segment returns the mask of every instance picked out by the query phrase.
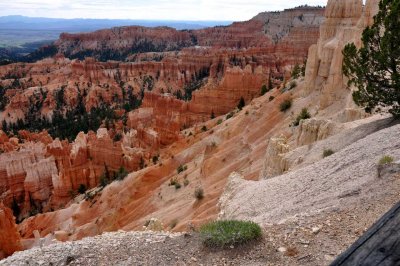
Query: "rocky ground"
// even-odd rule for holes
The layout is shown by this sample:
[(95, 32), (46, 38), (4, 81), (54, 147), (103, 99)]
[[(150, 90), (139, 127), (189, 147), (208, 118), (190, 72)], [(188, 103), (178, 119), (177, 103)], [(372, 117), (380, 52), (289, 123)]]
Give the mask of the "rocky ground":
[[(211, 250), (203, 246), (197, 233), (137, 232), (121, 232), (109, 233), (75, 242), (57, 243), (46, 247), (33, 249), (16, 253), (12, 256), (0, 262), (0, 265), (157, 265), (328, 265), (338, 255), (362, 235), (365, 230), (369, 227), (399, 199), (398, 193), (391, 192), (376, 200), (375, 204), (360, 205), (342, 210), (332, 210), (309, 216), (297, 216), (280, 224), (268, 225), (264, 227), (263, 240), (259, 242), (237, 247), (233, 247), (223, 250)], [(395, 183), (400, 184), (400, 176), (393, 176), (389, 178)]]

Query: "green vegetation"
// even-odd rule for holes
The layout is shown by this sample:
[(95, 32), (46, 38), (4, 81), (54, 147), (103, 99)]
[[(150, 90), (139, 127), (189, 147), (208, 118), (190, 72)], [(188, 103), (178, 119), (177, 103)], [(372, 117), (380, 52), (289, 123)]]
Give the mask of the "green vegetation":
[(241, 110), (242, 110), (245, 105), (245, 101), (243, 97), (241, 97), (237, 106), (238, 109)]
[(187, 166), (185, 165), (179, 165), (179, 167), (177, 168), (177, 172), (179, 175), (182, 171), (183, 172), (187, 170)]
[(394, 160), (393, 157), (387, 155), (383, 156), (379, 161), (378, 164), (380, 165), (384, 165), (393, 163)]
[(297, 84), (297, 82), (296, 81), (292, 81), (289, 85), (289, 90), (291, 90), (295, 88), (296, 88)]
[(268, 91), (268, 89), (266, 85), (264, 85), (266, 84), (262, 85), (261, 90), (261, 96), (265, 95)]
[(227, 120), (233, 117), (234, 115), (233, 111), (232, 113), (231, 111), (230, 113), (226, 115), (226, 120)]
[(311, 118), (311, 116), (307, 109), (308, 108), (303, 108), (299, 115), (297, 116), (295, 121), (293, 123), (294, 126), (298, 126), (301, 120), (303, 120)]
[(354, 43), (346, 45), (343, 51), (344, 58), (343, 65), (343, 72), (349, 79), (349, 86), (354, 85), (357, 89), (353, 94), (353, 98), (356, 104), (365, 108), (366, 112), (380, 111), (384, 108), (396, 118), (400, 118), (400, 44), (400, 2), (391, 0), (381, 0), (379, 6), (379, 11), (374, 18), (374, 22), (372, 26), (365, 29), (362, 35), (362, 46), (358, 50)]
[(299, 64), (296, 64), (293, 69), (291, 75), (292, 78), (295, 79), (299, 78), (301, 74), (301, 72), (302, 72), (300, 67)]
[(113, 141), (116, 142), (120, 141), (122, 138), (122, 134), (120, 133), (116, 133), (114, 136)]
[(157, 164), (157, 163), (159, 160), (160, 155), (156, 155), (152, 157), (152, 161), (154, 165)]
[(82, 184), (80, 184), (78, 188), (78, 193), (80, 194), (84, 194), (85, 193), (87, 189), (86, 185)]
[(203, 188), (199, 187), (195, 189), (194, 195), (197, 200), (200, 200), (204, 198), (204, 192)]
[(181, 90), (178, 90), (173, 93), (175, 97), (181, 100), (188, 101), (192, 100), (192, 95), (193, 91), (197, 90), (202, 86), (203, 86), (210, 73), (210, 68), (208, 67), (204, 67), (199, 70), (199, 71), (192, 75), (191, 80), (189, 83), (184, 86), (184, 94), (182, 94)]
[(117, 180), (120, 181), (124, 179), (129, 174), (127, 170), (122, 166), (117, 170), (119, 171), (111, 171), (109, 170), (107, 165), (103, 166), (105, 167), (103, 173), (100, 177), (100, 182), (99, 182), (101, 187), (105, 187), (109, 184)]
[(226, 220), (218, 221), (211, 222), (200, 227), (200, 236), (204, 245), (215, 248), (222, 248), (227, 247), (233, 245), (239, 245), (251, 242), (252, 241), (259, 240), (262, 236), (262, 230), (260, 226), (253, 222), (248, 221)]
[(334, 154), (335, 152), (331, 149), (324, 149), (323, 154), (323, 158), (329, 157), (330, 156)]
[(200, 129), (204, 132), (206, 132), (208, 130), (206, 126), (205, 125)]
[(292, 99), (288, 98), (290, 99), (285, 99), (280, 105), (280, 111), (283, 112), (284, 112), (291, 108), (292, 104)]
[(217, 122), (217, 126), (218, 125), (222, 124), (223, 120), (221, 119), (220, 118)]

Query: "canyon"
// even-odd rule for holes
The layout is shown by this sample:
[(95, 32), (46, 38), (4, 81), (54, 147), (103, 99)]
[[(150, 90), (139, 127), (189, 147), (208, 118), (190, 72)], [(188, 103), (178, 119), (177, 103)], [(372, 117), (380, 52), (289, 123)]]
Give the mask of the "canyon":
[[(308, 225), (347, 212), (350, 205), (358, 215), (364, 203), (372, 205), (373, 197), (366, 192), (372, 191), (383, 198), (378, 202), (383, 209), (393, 203), (398, 181), (391, 177), (374, 184), (373, 163), (384, 151), (400, 157), (395, 136), (398, 128), (388, 116), (367, 114), (352, 101), (352, 93), (342, 72), (342, 50), (346, 44), (353, 42), (360, 48), (362, 30), (372, 23), (379, 2), (368, 0), (365, 6), (359, 0), (329, 0), (326, 8), (301, 7), (278, 12), (261, 13), (249, 21), (200, 30), (179, 31), (169, 28), (122, 27), (82, 34), (62, 34), (51, 49), (57, 50), (53, 57), (42, 59), (34, 63), (18, 63), (0, 67), (1, 86), (5, 88), (3, 109), (0, 113), (3, 129), (0, 134), (0, 195), (0, 223), (5, 225), (5, 234), (12, 245), (7, 247), (0, 238), (4, 255), (10, 255), (12, 251), (31, 248), (37, 235), (45, 241), (74, 241), (119, 230), (136, 231), (150, 229), (149, 222), (157, 221), (162, 230), (186, 231), (218, 218), (252, 220), (272, 230), (309, 217)], [(79, 131), (68, 140), (54, 121), (59, 114), (69, 116), (76, 122), (88, 121), (99, 126)], [(346, 237), (346, 230), (339, 231), (333, 239), (345, 239), (345, 243), (327, 246), (335, 255), (354, 240)], [(381, 209), (366, 216), (363, 221), (369, 225), (383, 213)], [(296, 117), (306, 107), (311, 117), (294, 124)], [(38, 120), (49, 128), (30, 128), (29, 119)], [(368, 146), (368, 140), (381, 141), (385, 136), (393, 142), (383, 141), (381, 146)], [(90, 112), (104, 114), (101, 121), (91, 120)], [(281, 111), (283, 101), (292, 102), (289, 111)], [(294, 77), (292, 71), (303, 64), (303, 73)], [(334, 155), (328, 158), (321, 156), (326, 149), (333, 149)], [(349, 166), (340, 158), (363, 163)], [(205, 197), (200, 199), (194, 196), (200, 189)], [(285, 263), (302, 264), (289, 258)], [(321, 265), (320, 256), (313, 264)], [(19, 222), (15, 226), (13, 214)], [(343, 196), (351, 193), (358, 197)], [(238, 105), (243, 99), (245, 106)]]

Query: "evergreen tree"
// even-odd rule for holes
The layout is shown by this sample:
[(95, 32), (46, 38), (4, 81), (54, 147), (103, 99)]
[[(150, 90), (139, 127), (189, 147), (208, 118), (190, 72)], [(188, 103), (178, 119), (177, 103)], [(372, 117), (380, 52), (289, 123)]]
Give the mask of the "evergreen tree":
[(241, 97), (237, 107), (238, 107), (239, 110), (242, 110), (245, 105), (245, 101), (243, 97)]
[(353, 43), (346, 45), (343, 51), (344, 58), (343, 65), (343, 72), (349, 79), (348, 86), (354, 85), (357, 89), (353, 94), (353, 98), (356, 104), (365, 108), (368, 113), (374, 110), (381, 111), (381, 108), (388, 108), (388, 110), (394, 117), (400, 117), (400, 17), (400, 0), (381, 0), (378, 13), (374, 18), (374, 22), (372, 26), (365, 29), (362, 35), (363, 48), (357, 49)]

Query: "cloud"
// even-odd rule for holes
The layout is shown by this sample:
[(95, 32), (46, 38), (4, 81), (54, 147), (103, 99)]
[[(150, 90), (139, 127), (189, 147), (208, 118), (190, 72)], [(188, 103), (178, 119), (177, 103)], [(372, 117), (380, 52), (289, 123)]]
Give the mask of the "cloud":
[(124, 19), (178, 20), (231, 20), (236, 21), (249, 19), (262, 11), (273, 11), (293, 7), (304, 4), (313, 5), (325, 5), (327, 0), (289, 0), (285, 1), (267, 0), (163, 0), (14, 0), (0, 2), (0, 16), (9, 15), (20, 15), (50, 17), (73, 18), (101, 18)]

